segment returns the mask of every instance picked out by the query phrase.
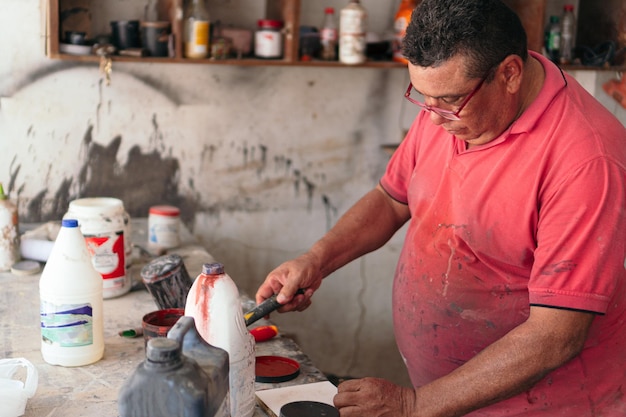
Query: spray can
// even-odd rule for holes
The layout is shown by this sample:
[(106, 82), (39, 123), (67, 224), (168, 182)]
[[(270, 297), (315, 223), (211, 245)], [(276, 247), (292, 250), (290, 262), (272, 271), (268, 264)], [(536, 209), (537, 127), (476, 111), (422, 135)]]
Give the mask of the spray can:
[(233, 280), (225, 273), (223, 264), (217, 263), (207, 263), (203, 265), (202, 273), (197, 277), (188, 294), (185, 309), (185, 315), (194, 317), (197, 331), (207, 343), (225, 350), (229, 356), (229, 381), (231, 417), (251, 417), (255, 407), (255, 343), (253, 337), (246, 328), (238, 289)]
[(100, 274), (94, 268), (84, 239), (79, 229), (77, 219), (64, 219), (60, 230), (40, 278), (39, 287), (40, 291), (41, 351), (44, 360), (51, 364), (71, 367), (86, 365), (97, 361), (102, 358), (104, 350), (102, 281)]
[(88, 249), (91, 254), (94, 268), (102, 275), (103, 295), (105, 299), (119, 296), (129, 292), (131, 285), (130, 275), (125, 272), (130, 265), (130, 257), (132, 249), (130, 241), (130, 219), (124, 209), (122, 201), (116, 198), (101, 197), (78, 199), (70, 202), (69, 210), (63, 217), (77, 219)]
[(140, 273), (143, 282), (149, 292), (160, 309), (185, 308), (186, 298), (192, 283), (191, 279), (184, 264), (182, 257), (177, 254), (169, 254), (154, 259), (144, 266)]
[(16, 205), (8, 199), (4, 192), (2, 184), (0, 182), (0, 267), (0, 271), (6, 271), (10, 270), (12, 265), (16, 263), (20, 257), (20, 245), (18, 227), (18, 213)]

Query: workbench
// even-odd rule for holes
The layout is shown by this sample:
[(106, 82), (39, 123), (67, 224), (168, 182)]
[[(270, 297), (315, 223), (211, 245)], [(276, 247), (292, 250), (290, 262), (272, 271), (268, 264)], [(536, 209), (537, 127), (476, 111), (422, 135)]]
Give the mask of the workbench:
[[(52, 417), (119, 416), (117, 404), (118, 393), (123, 383), (145, 358), (144, 341), (142, 337), (133, 338), (121, 337), (118, 333), (122, 330), (141, 327), (141, 319), (146, 313), (159, 309), (151, 296), (146, 290), (140, 276), (141, 269), (151, 258), (135, 247), (129, 272), (133, 283), (131, 291), (119, 297), (104, 300), (104, 335), (105, 349), (103, 358), (94, 364), (78, 367), (65, 367), (49, 365), (43, 359), (40, 352), (41, 339), (39, 309), (39, 285), (40, 273), (20, 276), (7, 271), (0, 273), (0, 321), (0, 358), (25, 358), (34, 364), (38, 371), (39, 383), (35, 396), (27, 401), (25, 417)], [(289, 357), (300, 362), (300, 375), (293, 380), (277, 384), (256, 383), (257, 390), (304, 384), (326, 380), (325, 376), (315, 367), (294, 341), (279, 334), (274, 339), (256, 344), (256, 355), (275, 355)], [(192, 280), (197, 276), (203, 263), (216, 261), (184, 228), (181, 232), (181, 246), (166, 252), (180, 254)], [(146, 248), (147, 243), (147, 219), (133, 219), (131, 223), (133, 242)], [(255, 306), (254, 300), (242, 293), (242, 308), (246, 311)], [(266, 417), (266, 413), (258, 406), (253, 417)], [(250, 327), (268, 323), (262, 319)]]

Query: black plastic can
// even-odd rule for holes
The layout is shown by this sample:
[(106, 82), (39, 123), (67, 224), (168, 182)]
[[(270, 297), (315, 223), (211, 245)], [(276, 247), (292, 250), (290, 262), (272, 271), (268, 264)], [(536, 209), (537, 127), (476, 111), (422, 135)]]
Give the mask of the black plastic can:
[(177, 254), (169, 254), (154, 259), (144, 266), (141, 271), (141, 275), (143, 282), (160, 309), (185, 308), (186, 298), (189, 291), (193, 283), (185, 267), (182, 257)]
[(146, 352), (146, 360), (141, 363), (120, 390), (118, 398), (118, 410), (121, 417), (212, 417), (209, 408), (209, 378), (197, 362), (183, 355), (180, 343), (172, 339), (159, 337), (149, 340)]

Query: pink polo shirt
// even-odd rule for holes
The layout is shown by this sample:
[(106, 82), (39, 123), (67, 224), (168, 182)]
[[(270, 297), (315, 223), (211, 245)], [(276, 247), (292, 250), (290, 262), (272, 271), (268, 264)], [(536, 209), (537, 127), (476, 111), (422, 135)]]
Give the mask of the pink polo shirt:
[(548, 375), (527, 392), (471, 414), (475, 416), (559, 416), (576, 417), (591, 416), (622, 417), (626, 415), (626, 283), (625, 255), (626, 225), (626, 128), (567, 74), (567, 85), (557, 66), (533, 52), (545, 68), (546, 79), (538, 98), (507, 131), (490, 143), (466, 151), (464, 143), (429, 121), (429, 114), (421, 111), (389, 164), (380, 184), (393, 198), (408, 205), (412, 215), (396, 271), (393, 290), (394, 327), (398, 345), (414, 385), (419, 387), (454, 370), (527, 319), (530, 305), (583, 310), (597, 313), (582, 354)]

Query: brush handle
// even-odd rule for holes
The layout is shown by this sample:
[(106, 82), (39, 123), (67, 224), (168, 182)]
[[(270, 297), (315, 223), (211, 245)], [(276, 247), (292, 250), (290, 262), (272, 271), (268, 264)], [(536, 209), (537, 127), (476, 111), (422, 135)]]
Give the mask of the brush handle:
[[(246, 326), (248, 326), (272, 312), (281, 307), (283, 305), (276, 301), (276, 299), (278, 294), (275, 294), (270, 297), (245, 314), (244, 318)], [(299, 289), (295, 294), (304, 294), (304, 289)]]

